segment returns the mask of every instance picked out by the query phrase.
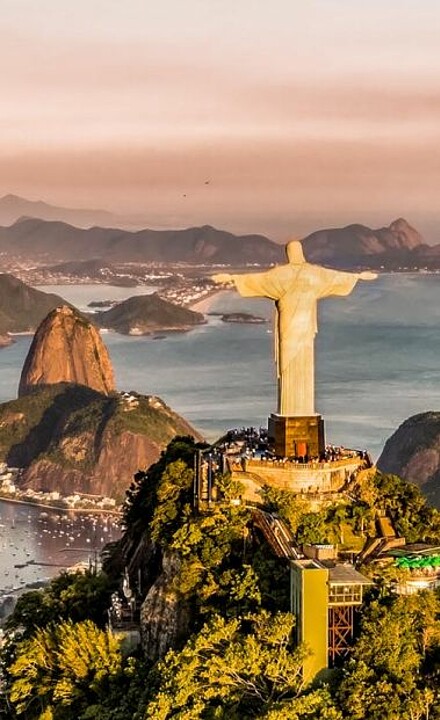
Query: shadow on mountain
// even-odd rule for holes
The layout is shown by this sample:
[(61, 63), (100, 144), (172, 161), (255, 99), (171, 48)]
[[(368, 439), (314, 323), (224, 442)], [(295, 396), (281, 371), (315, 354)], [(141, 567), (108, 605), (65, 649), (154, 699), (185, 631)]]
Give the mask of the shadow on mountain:
[(85, 386), (64, 383), (53, 385), (39, 386), (27, 396), (32, 403), (34, 411), (39, 410), (37, 423), (33, 424), (26, 436), (10, 448), (6, 460), (8, 465), (14, 467), (23, 467), (28, 465), (37, 457), (44, 454), (58, 446), (62, 437), (68, 435), (72, 437), (83, 432), (86, 424), (95, 432), (94, 445), (94, 451), (98, 451), (102, 434), (109, 419), (113, 413), (118, 401), (116, 397), (105, 396)]

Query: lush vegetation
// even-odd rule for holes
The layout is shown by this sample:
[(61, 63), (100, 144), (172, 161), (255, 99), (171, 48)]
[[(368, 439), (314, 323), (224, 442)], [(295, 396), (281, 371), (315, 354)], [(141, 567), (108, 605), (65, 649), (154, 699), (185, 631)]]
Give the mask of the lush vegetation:
[[(305, 685), (300, 668), (308, 649), (293, 642), (295, 618), (289, 613), (289, 567), (273, 556), (252, 521), (252, 510), (231, 502), (241, 491), (226, 477), (219, 481), (223, 501), (197, 514), (192, 507), (195, 455), (200, 447), (188, 437), (175, 438), (157, 463), (145, 473), (139, 473), (129, 491), (124, 509), (125, 537), (114, 547), (106, 568), (110, 576), (88, 574), (56, 578), (46, 590), (23, 596), (9, 622), (10, 635), (2, 654), (6, 691), (4, 717), (28, 720), (249, 720), (436, 720), (440, 719), (440, 598), (433, 592), (403, 598), (393, 595), (386, 584), (369, 595), (352, 655), (342, 670), (333, 672), (326, 685)], [(282, 515), (289, 523), (298, 541), (339, 541), (342, 535), (363, 538), (372, 527), (376, 510), (387, 512), (397, 530), (415, 539), (437, 536), (439, 518), (414, 488), (391, 476), (371, 476), (359, 483), (352, 498), (313, 514), (307, 504), (285, 493), (264, 489), (265, 507)], [(111, 590), (126, 565), (134, 576), (141, 569), (143, 595), (160, 579), (163, 595), (177, 597), (190, 615), (184, 633), (162, 658), (154, 658), (139, 651), (126, 655), (115, 636), (104, 631)], [(172, 557), (174, 576), (163, 579), (162, 566)]]
[(149, 295), (132, 297), (119, 303), (109, 310), (98, 312), (92, 316), (94, 321), (104, 327), (113, 329), (124, 334), (128, 334), (135, 327), (140, 333), (145, 334), (157, 330), (180, 329), (185, 330), (190, 327), (204, 322), (204, 316), (187, 308), (176, 305), (161, 298), (155, 293)]
[(350, 495), (337, 504), (330, 504), (318, 511), (312, 511), (308, 502), (288, 492), (270, 487), (263, 488), (262, 498), (267, 507), (281, 516), (290, 527), (298, 544), (311, 543), (336, 543), (344, 549), (360, 549), (367, 535), (375, 536), (374, 520), (381, 515), (388, 517), (397, 534), (405, 538), (407, 542), (422, 541), (440, 541), (440, 512), (429, 505), (419, 489), (414, 485), (405, 481), (398, 477), (377, 472), (368, 472), (363, 474), (351, 490)]
[(15, 658), (8, 668), (10, 689), (9, 700), (19, 716), (44, 718), (44, 720), (72, 720), (80, 715), (87, 718), (94, 706), (100, 706), (110, 690), (113, 680), (123, 674), (123, 660), (118, 641), (110, 632), (101, 630), (90, 620), (76, 623), (69, 621), (61, 622), (36, 631), (31, 637), (18, 643)]
[(110, 597), (115, 586), (104, 573), (97, 574), (92, 569), (85, 572), (62, 573), (57, 577), (44, 589), (30, 591), (19, 597), (13, 613), (7, 621), (8, 630), (18, 632), (21, 639), (27, 638), (33, 635), (36, 630), (44, 628), (54, 622), (66, 621), (79, 622), (85, 620), (91, 620), (99, 626), (103, 628), (107, 620), (107, 610), (110, 604)]
[[(4, 461), (13, 467), (26, 467), (36, 460), (45, 459), (63, 469), (80, 471), (88, 475), (95, 466), (104, 442), (116, 446), (121, 435), (128, 432), (148, 437), (153, 446), (162, 447), (178, 432), (187, 432), (189, 428), (185, 421), (160, 401), (138, 395), (129, 403), (118, 394), (104, 395), (84, 386), (65, 383), (60, 383), (49, 386), (36, 387), (32, 393), (0, 405), (0, 461)], [(77, 452), (78, 439), (82, 441)]]

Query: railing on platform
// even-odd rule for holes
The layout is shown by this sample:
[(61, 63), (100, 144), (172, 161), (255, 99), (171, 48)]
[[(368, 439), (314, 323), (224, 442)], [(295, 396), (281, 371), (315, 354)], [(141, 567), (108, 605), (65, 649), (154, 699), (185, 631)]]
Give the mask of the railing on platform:
[(243, 458), (243, 467), (240, 462), (235, 461), (231, 463), (231, 467), (238, 470), (240, 468), (244, 470), (249, 467), (261, 467), (279, 469), (285, 467), (286, 469), (299, 471), (306, 470), (319, 470), (343, 468), (356, 463), (361, 464), (365, 463), (365, 466), (368, 467), (366, 460), (357, 455), (343, 457), (337, 460), (329, 460), (304, 463), (287, 460), (266, 459), (252, 458)]

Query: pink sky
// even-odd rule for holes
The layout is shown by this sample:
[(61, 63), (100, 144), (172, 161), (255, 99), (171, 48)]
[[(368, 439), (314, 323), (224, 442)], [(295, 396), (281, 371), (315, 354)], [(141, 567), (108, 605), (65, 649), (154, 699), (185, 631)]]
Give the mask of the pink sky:
[(440, 3), (436, 0), (369, 0), (368, 4), (345, 0), (272, 0), (162, 0), (158, 2), (109, 0), (3, 0), (1, 17), (0, 194), (13, 193), (69, 206), (102, 207), (117, 212), (143, 214), (151, 227), (178, 227), (206, 223), (241, 232), (263, 232), (277, 239), (327, 226), (357, 222), (380, 226), (403, 214), (433, 242), (440, 242), (439, 180), (440, 172)]

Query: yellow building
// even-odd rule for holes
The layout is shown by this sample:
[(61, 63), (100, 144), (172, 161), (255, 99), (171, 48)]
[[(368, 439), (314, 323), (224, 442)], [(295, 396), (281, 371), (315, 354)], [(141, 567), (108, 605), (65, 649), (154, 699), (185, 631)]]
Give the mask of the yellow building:
[(372, 584), (370, 580), (355, 570), (353, 566), (331, 561), (321, 561), (314, 559), (305, 559), (291, 561), (291, 611), (296, 617), (296, 638), (298, 643), (304, 643), (310, 653), (304, 662), (304, 679), (309, 682), (325, 670), (336, 666), (348, 655), (353, 638), (355, 609), (362, 605), (363, 586)]

